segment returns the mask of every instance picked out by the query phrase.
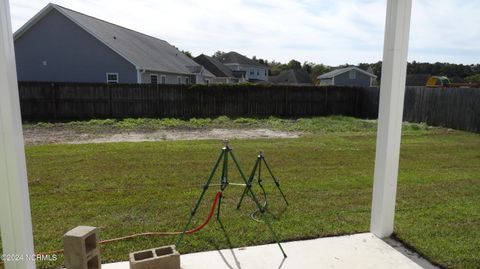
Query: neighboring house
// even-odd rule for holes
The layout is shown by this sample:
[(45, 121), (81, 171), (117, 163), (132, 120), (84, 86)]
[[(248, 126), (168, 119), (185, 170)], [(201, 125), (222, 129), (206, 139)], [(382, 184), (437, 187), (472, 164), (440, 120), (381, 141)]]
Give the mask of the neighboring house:
[(317, 77), (318, 83), (321, 86), (333, 85), (336, 86), (351, 86), (368, 87), (372, 86), (374, 81), (377, 76), (370, 72), (365, 71), (357, 67), (352, 66), (344, 68), (337, 69), (332, 71), (321, 75)]
[(188, 84), (202, 83), (205, 71), (201, 66), (167, 42), (111, 23), (53, 4), (48, 4), (14, 34), (15, 49), (18, 79), (22, 81), (84, 82), (119, 83)]
[(257, 62), (236, 52), (229, 52), (223, 54), (217, 58), (220, 62), (227, 66), (236, 73), (241, 72), (245, 72), (245, 79), (251, 82), (262, 81), (268, 81), (268, 67)]
[(313, 84), (309, 74), (304, 70), (300, 69), (291, 69), (293, 70), (288, 70), (282, 71), (279, 75), (275, 76), (270, 76), (269, 78), (269, 82), (276, 85), (282, 85), (305, 86), (313, 86)]
[(197, 63), (204, 67), (207, 71), (213, 75), (213, 77), (206, 78), (206, 83), (219, 84), (232, 84), (246, 81), (245, 80), (245, 72), (238, 72), (234, 73), (231, 69), (216, 59), (206, 55), (202, 54), (193, 59), (197, 62)]

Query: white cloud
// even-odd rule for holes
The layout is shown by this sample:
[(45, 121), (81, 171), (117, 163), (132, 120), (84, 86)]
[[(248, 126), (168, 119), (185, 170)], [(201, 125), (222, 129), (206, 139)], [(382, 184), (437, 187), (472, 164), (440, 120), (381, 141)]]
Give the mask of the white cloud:
[[(176, 1), (140, 0), (133, 1), (123, 0), (58, 0), (56, 4), (163, 39), (183, 50), (189, 50), (195, 55), (202, 53), (211, 55), (218, 50), (227, 51), (234, 50), (247, 55), (285, 62), (291, 59), (329, 64), (333, 65), (347, 63), (374, 62), (381, 59), (382, 53), (386, 1), (368, 0), (317, 1), (313, 0), (266, 0), (262, 1), (248, 0), (205, 0), (201, 1), (189, 0)], [(420, 61), (447, 61), (461, 63), (480, 63), (480, 48), (477, 44), (480, 40), (480, 18), (476, 13), (480, 8), (480, 1), (428, 0), (415, 0), (413, 8), (409, 59)], [(10, 0), (13, 29), (17, 29), (49, 2), (48, 1)]]

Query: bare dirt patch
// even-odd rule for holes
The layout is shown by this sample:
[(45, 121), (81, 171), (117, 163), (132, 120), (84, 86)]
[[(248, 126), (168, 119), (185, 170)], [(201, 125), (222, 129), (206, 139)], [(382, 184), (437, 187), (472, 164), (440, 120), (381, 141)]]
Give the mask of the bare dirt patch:
[(300, 132), (280, 131), (262, 128), (252, 129), (223, 129), (219, 128), (209, 129), (166, 129), (151, 131), (138, 131), (140, 130), (131, 131), (86, 132), (59, 128), (28, 128), (24, 130), (24, 140), (27, 145), (54, 144), (75, 144), (98, 143), (127, 142), (159, 141), (170, 140), (194, 140), (217, 139), (243, 139), (266, 138), (298, 138), (302, 133)]

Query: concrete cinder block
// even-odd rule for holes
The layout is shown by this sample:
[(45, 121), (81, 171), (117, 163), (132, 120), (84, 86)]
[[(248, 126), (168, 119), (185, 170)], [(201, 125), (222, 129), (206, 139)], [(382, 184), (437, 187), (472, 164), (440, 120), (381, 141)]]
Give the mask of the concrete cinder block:
[(162, 247), (146, 250), (130, 253), (129, 257), (130, 265), (130, 269), (180, 269), (180, 254), (176, 249), (175, 245), (170, 245)]
[(63, 240), (64, 242), (64, 251), (65, 265), (67, 269), (100, 269), (101, 267), (100, 253), (98, 239), (99, 241), (98, 229), (94, 227), (84, 226), (79, 226), (65, 233)]

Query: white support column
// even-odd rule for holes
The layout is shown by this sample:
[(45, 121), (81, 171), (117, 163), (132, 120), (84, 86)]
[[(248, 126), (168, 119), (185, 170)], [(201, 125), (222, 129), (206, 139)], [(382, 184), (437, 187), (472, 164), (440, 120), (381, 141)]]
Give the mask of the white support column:
[(35, 262), (26, 260), (26, 255), (32, 255), (34, 252), (27, 177), (21, 120), (14, 50), (8, 0), (0, 0), (0, 124), (0, 227), (3, 250), (3, 254), (14, 254), (23, 255), (24, 260), (16, 262), (6, 260), (5, 265), (7, 269), (20, 269), (35, 268)]
[(378, 124), (373, 193), (370, 231), (381, 238), (390, 236), (393, 232), (399, 158), (405, 86), (408, 48), (410, 21), (412, 0), (388, 0), (387, 8), (384, 47), (380, 93), (380, 98)]

